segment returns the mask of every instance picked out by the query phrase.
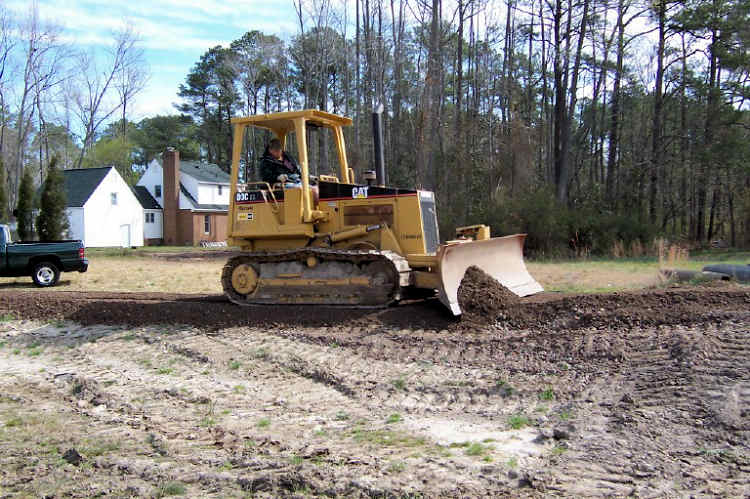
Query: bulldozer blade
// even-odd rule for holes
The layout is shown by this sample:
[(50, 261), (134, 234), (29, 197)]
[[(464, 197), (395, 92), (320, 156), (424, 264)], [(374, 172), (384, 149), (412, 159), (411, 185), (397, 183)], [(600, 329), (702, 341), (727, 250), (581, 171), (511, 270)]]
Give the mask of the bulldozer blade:
[(440, 246), (437, 253), (441, 286), (438, 290), (439, 299), (455, 315), (460, 315), (461, 311), (458, 301), (458, 289), (467, 269), (475, 265), (517, 295), (522, 297), (543, 291), (542, 286), (529, 274), (523, 259), (523, 249), (525, 233), (507, 236), (475, 241), (458, 243), (450, 243)]

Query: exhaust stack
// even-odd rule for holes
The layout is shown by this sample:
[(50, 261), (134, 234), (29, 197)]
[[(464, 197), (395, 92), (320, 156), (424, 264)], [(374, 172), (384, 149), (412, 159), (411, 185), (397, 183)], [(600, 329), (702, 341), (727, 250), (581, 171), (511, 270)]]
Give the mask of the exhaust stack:
[(376, 176), (376, 184), (381, 187), (385, 186), (386, 182), (384, 160), (383, 137), (382, 114), (384, 109), (382, 104), (382, 102), (372, 114), (372, 119), (374, 140), (373, 144), (374, 148), (374, 153)]

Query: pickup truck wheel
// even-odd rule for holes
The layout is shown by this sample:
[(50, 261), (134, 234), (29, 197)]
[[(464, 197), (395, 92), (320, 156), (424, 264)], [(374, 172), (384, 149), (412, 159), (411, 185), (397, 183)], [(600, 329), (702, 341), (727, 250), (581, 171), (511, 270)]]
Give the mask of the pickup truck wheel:
[(35, 265), (31, 276), (35, 284), (40, 287), (50, 287), (55, 285), (58, 281), (60, 276), (60, 272), (56, 265), (50, 262), (45, 261)]

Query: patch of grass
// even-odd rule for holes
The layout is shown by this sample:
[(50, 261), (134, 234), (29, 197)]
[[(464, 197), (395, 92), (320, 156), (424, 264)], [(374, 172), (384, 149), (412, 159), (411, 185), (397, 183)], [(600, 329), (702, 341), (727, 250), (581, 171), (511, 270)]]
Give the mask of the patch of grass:
[(548, 411), (548, 407), (545, 405), (539, 405), (533, 410), (536, 412), (542, 413), (546, 413)]
[(186, 495), (187, 490), (186, 486), (182, 483), (177, 481), (171, 481), (163, 484), (158, 487), (155, 494), (156, 497), (159, 498), (170, 496)]
[(12, 353), (15, 355), (19, 355), (21, 352), (21, 350), (17, 348), (15, 349), (14, 349)]
[(464, 453), (469, 456), (481, 456), (486, 453), (488, 449), (479, 442), (473, 442), (465, 449)]
[(509, 458), (506, 464), (507, 464), (507, 466), (514, 469), (518, 467), (518, 461), (516, 457), (512, 457), (510, 458)]
[(229, 363), (229, 369), (233, 370), (237, 370), (239, 369), (241, 365), (239, 361), (234, 360)]
[(162, 375), (168, 375), (173, 373), (174, 371), (174, 369), (170, 367), (160, 367), (157, 372)]
[(349, 419), (350, 417), (348, 413), (341, 411), (339, 412), (337, 412), (335, 416), (335, 420), (340, 421), (344, 421)]
[(10, 418), (5, 422), (4, 426), (9, 428), (14, 427), (19, 427), (23, 425), (24, 424), (24, 420), (20, 417), (16, 416)]
[(485, 455), (482, 459), (482, 461), (487, 462), (493, 462), (494, 460), (494, 458), (493, 457), (489, 455)]
[(328, 436), (328, 433), (324, 430), (317, 430), (314, 432), (314, 436), (320, 438)]
[(78, 382), (72, 386), (71, 390), (71, 394), (74, 395), (80, 395), (83, 391), (84, 387), (82, 383)]
[(560, 420), (565, 421), (569, 420), (572, 416), (572, 413), (569, 411), (563, 410), (558, 415)]
[(81, 452), (85, 455), (92, 457), (100, 456), (109, 453), (120, 450), (122, 445), (119, 442), (111, 440), (105, 440), (101, 441), (87, 441), (81, 448)]
[(7, 322), (11, 321), (16, 320), (16, 316), (13, 313), (10, 312), (0, 315), (0, 322)]
[(546, 401), (550, 401), (554, 399), (555, 397), (554, 391), (550, 388), (548, 388), (539, 393), (539, 398), (542, 400)]
[(521, 414), (517, 415), (513, 415), (508, 418), (508, 423), (511, 428), (517, 430), (523, 428), (529, 424), (529, 418)]
[(217, 424), (216, 420), (212, 417), (210, 416), (206, 416), (201, 420), (200, 425), (200, 426), (205, 427), (212, 427), (216, 425)]
[(225, 461), (220, 467), (219, 465), (219, 470), (224, 471), (229, 471), (233, 469), (234, 467), (230, 461)]
[(389, 415), (387, 419), (386, 420), (386, 424), (389, 424), (398, 423), (402, 421), (402, 419), (401, 415), (397, 413), (392, 413), (394, 414)]
[(425, 437), (415, 437), (406, 433), (388, 430), (370, 430), (362, 428), (357, 428), (352, 432), (352, 436), (356, 442), (388, 447), (419, 447), (427, 444)]
[(391, 461), (388, 467), (388, 471), (394, 473), (398, 473), (402, 472), (406, 469), (406, 465), (404, 462), (400, 461)]
[(236, 385), (233, 387), (233, 391), (236, 393), (244, 393), (245, 391), (245, 387), (242, 385)]
[(406, 381), (404, 377), (400, 377), (392, 381), (392, 384), (396, 389), (401, 390), (405, 390), (406, 388)]
[(132, 341), (137, 339), (138, 337), (137, 335), (133, 333), (130, 333), (120, 338), (124, 341)]
[(269, 418), (261, 418), (257, 423), (257, 427), (262, 428), (266, 428), (270, 426), (271, 422)]
[(493, 438), (486, 438), (482, 440), (482, 443), (486, 443), (484, 444), (491, 443), (495, 442), (497, 441)]
[(33, 357), (39, 356), (43, 351), (43, 349), (39, 348), (33, 348), (29, 350), (28, 349), (27, 354), (28, 356)]
[(0, 341), (0, 348), (4, 348), (6, 346), (7, 342), (5, 341)]
[(304, 458), (300, 456), (295, 455), (291, 455), (290, 460), (291, 464), (296, 466), (300, 465), (304, 462)]
[(139, 359), (138, 362), (139, 364), (146, 368), (152, 368), (153, 366), (152, 360), (147, 358), (141, 358), (143, 359)]
[(268, 357), (268, 353), (264, 348), (260, 348), (255, 351), (254, 357), (257, 359), (265, 359)]
[(558, 445), (551, 449), (551, 454), (554, 456), (558, 456), (562, 454), (568, 450), (565, 446)]

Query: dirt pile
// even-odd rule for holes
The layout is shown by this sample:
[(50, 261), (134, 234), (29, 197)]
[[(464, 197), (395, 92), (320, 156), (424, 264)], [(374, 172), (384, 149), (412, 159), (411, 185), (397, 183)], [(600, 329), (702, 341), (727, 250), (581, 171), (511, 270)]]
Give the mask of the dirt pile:
[(462, 312), (462, 320), (482, 324), (495, 321), (508, 307), (519, 303), (519, 297), (479, 268), (471, 265), (467, 270), (458, 289), (458, 299)]

